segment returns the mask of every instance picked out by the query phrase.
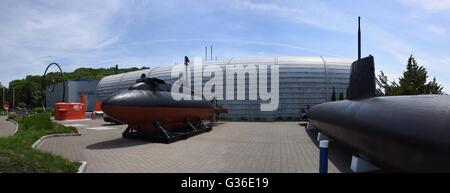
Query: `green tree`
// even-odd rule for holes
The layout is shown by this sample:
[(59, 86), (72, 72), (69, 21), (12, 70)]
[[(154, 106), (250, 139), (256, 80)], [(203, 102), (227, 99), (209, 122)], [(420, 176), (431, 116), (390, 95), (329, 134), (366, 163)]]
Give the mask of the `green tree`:
[(434, 77), (433, 80), (428, 83), (426, 87), (426, 92), (424, 93), (429, 94), (443, 94), (443, 87), (439, 85), (436, 81), (436, 77)]
[(336, 101), (336, 94), (335, 87), (333, 87), (331, 98), (331, 101)]
[(388, 96), (399, 95), (399, 85), (394, 81), (389, 83), (383, 71), (380, 71), (380, 74), (377, 76), (376, 81), (377, 86), (376, 93), (377, 96)]
[(23, 102), (19, 102), (17, 106), (23, 108), (28, 106)]
[(339, 100), (344, 100), (345, 99), (344, 94), (345, 93), (340, 92), (339, 95)]
[(5, 87), (0, 83), (0, 100), (3, 100), (3, 91), (5, 88), (5, 94), (6, 96), (6, 92), (7, 88)]
[(422, 94), (426, 93), (427, 86), (426, 82), (428, 77), (426, 69), (422, 66), (419, 66), (413, 56), (411, 55), (409, 59), (408, 60), (407, 68), (403, 75), (404, 76), (399, 79), (399, 90), (400, 94), (405, 95), (413, 95)]
[(403, 76), (399, 78), (399, 83), (394, 82), (388, 83), (388, 82), (386, 77), (382, 71), (378, 76), (376, 81), (378, 86), (377, 91), (377, 95), (383, 96), (402, 95), (409, 95), (432, 94), (443, 94), (443, 87), (438, 84), (434, 76), (433, 80), (427, 83), (427, 77), (428, 79), (427, 70), (423, 66), (419, 66), (414, 57), (411, 55), (408, 60), (405, 72), (404, 70)]

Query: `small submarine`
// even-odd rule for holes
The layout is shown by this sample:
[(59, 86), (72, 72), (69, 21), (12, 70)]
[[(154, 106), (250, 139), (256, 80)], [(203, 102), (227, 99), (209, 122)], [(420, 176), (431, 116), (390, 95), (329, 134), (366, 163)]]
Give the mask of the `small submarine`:
[(102, 104), (102, 110), (109, 116), (123, 123), (129, 125), (123, 133), (123, 138), (131, 138), (140, 139), (158, 142), (169, 143), (203, 133), (211, 130), (214, 119), (214, 113), (227, 111), (222, 108), (215, 107), (211, 102), (204, 99), (200, 100), (185, 100), (177, 101), (172, 98), (170, 90), (172, 86), (161, 79), (153, 78), (147, 78), (143, 73), (140, 78), (136, 80), (136, 83), (130, 86), (127, 91), (111, 96), (104, 100)]
[(450, 96), (444, 95), (422, 95), (400, 96), (376, 97), (375, 90), (375, 64), (373, 55), (362, 59), (360, 41), (361, 33), (359, 28), (358, 36), (359, 42), (358, 60), (351, 65), (351, 70), (347, 100), (325, 103), (314, 106), (306, 113), (310, 123), (321, 132), (333, 139), (347, 145), (362, 158), (372, 163), (380, 168), (384, 168), (390, 171), (422, 172), (450, 172)]

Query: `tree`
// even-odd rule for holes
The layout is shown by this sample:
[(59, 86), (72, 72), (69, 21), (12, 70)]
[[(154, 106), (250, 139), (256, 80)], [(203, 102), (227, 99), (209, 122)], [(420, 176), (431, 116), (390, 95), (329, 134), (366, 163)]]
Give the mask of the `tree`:
[(426, 92), (424, 93), (429, 94), (443, 94), (443, 87), (440, 86), (436, 81), (436, 77), (434, 77), (432, 81), (428, 83), (426, 87)]
[(433, 80), (427, 83), (427, 77), (428, 79), (427, 70), (423, 66), (419, 66), (414, 57), (411, 55), (408, 60), (405, 72), (404, 70), (403, 76), (399, 78), (399, 84), (394, 81), (390, 83), (387, 82), (387, 79), (383, 72), (377, 77), (376, 82), (378, 87), (377, 90), (377, 95), (381, 96), (404, 95), (409, 95), (432, 94), (443, 94), (443, 87), (438, 84), (434, 76)]
[(19, 102), (17, 106), (23, 108), (28, 106), (23, 102)]
[(331, 99), (331, 101), (336, 101), (336, 96), (335, 87), (333, 87)]
[(388, 80), (383, 71), (380, 71), (380, 76), (379, 74), (376, 78), (376, 82), (377, 86), (376, 93), (377, 96), (388, 96), (399, 95), (399, 85), (394, 81), (390, 83), (389, 84)]
[(399, 79), (399, 90), (400, 94), (405, 95), (413, 95), (422, 94), (426, 93), (427, 86), (426, 82), (428, 77), (426, 69), (422, 66), (419, 66), (413, 56), (411, 55), (409, 59), (408, 60), (407, 68), (403, 75), (404, 76)]
[(343, 93), (341, 91), (339, 94), (339, 100), (344, 100), (345, 98)]

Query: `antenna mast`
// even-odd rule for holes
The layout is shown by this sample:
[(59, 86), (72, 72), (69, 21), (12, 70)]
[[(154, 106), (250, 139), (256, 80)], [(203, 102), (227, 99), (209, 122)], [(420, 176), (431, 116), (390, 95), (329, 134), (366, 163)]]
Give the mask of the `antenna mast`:
[(361, 34), (360, 23), (360, 19), (362, 18), (358, 17), (358, 60), (362, 59), (361, 58)]

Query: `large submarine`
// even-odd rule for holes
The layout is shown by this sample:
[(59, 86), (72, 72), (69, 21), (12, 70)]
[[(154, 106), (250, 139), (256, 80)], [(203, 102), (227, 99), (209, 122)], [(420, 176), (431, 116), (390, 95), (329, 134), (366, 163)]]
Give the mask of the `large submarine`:
[(321, 132), (335, 140), (347, 145), (352, 148), (355, 153), (379, 167), (395, 171), (418, 172), (450, 172), (450, 96), (444, 95), (426, 95), (404, 96), (375, 97), (375, 71), (374, 57), (370, 56), (361, 59), (361, 38), (360, 25), (358, 20), (358, 60), (351, 65), (351, 70), (348, 94), (348, 100), (326, 103), (314, 106), (306, 113), (310, 123)]
[[(226, 109), (214, 106), (211, 102), (204, 99), (200, 100), (185, 100), (177, 101), (172, 98), (170, 90), (171, 85), (166, 83), (162, 80), (155, 78), (147, 78), (144, 73), (141, 78), (137, 79), (135, 84), (131, 85), (127, 91), (109, 97), (102, 102), (102, 109), (104, 113), (119, 121), (128, 125), (127, 129), (123, 132), (123, 138), (132, 138), (143, 139), (158, 142), (170, 143), (180, 139), (184, 139), (188, 137), (210, 131), (212, 127), (215, 112), (226, 112)], [(182, 89), (189, 89), (185, 87)]]

